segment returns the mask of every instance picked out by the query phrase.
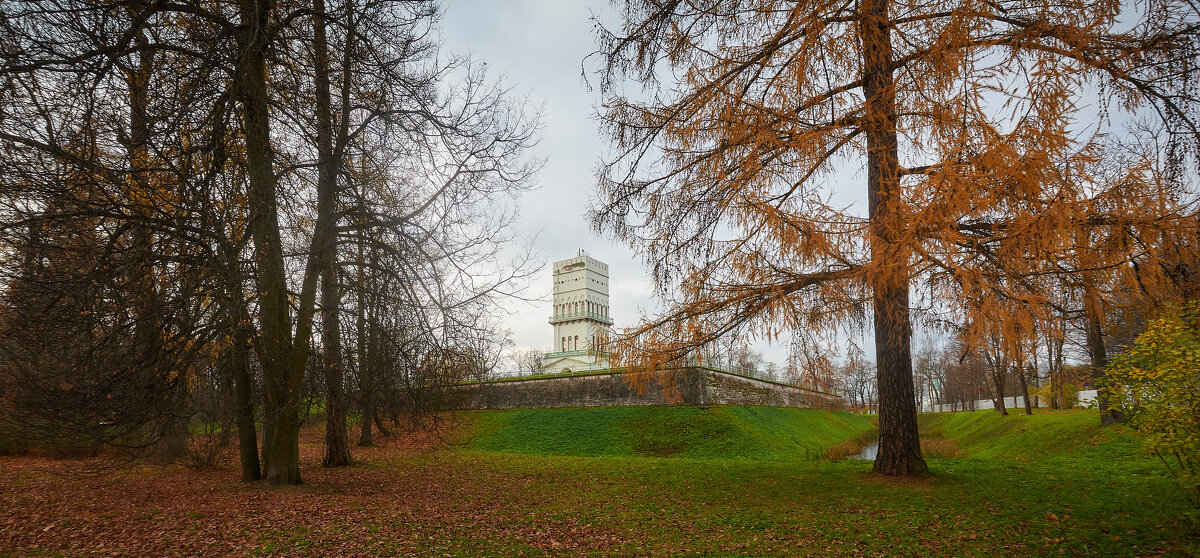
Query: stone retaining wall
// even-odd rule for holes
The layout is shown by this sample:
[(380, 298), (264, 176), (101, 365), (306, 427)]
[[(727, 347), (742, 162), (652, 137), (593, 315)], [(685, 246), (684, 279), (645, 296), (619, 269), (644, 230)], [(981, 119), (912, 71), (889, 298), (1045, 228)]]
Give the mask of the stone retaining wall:
[(463, 386), (464, 393), (456, 406), (461, 409), (492, 409), (666, 405), (737, 405), (795, 407), (804, 408), (841, 406), (841, 398), (829, 394), (703, 367), (691, 367), (657, 373), (654, 377), (629, 378), (621, 371), (609, 371), (547, 378), (507, 379)]

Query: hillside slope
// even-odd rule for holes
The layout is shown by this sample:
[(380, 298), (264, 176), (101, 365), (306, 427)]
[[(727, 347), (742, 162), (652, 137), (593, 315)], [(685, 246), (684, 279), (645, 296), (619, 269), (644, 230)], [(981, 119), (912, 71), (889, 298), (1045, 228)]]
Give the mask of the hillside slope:
[(968, 457), (989, 458), (1020, 458), (1045, 457), (1114, 459), (1120, 457), (1143, 458), (1142, 444), (1137, 434), (1125, 426), (1100, 427), (1098, 413), (1093, 410), (1039, 411), (1032, 416), (1017, 412), (1003, 417), (996, 411), (986, 410), (973, 412), (919, 414), (919, 425), (923, 438), (944, 438), (954, 441)]
[(830, 448), (852, 438), (867, 435), (874, 428), (866, 418), (846, 412), (808, 409), (726, 406), (704, 407), (612, 407), (468, 412), (468, 419), (474, 423), (474, 435), (469, 444), (472, 449), (494, 452), (549, 455), (632, 457), (678, 457), (698, 459), (730, 459), (777, 460), (818, 459)]

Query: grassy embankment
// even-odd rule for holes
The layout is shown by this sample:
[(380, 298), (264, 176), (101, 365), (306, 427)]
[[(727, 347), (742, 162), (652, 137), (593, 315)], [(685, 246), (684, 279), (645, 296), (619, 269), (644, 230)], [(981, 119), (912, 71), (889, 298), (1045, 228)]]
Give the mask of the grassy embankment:
[(526, 454), (601, 457), (672, 457), (698, 459), (744, 459), (774, 461), (845, 456), (828, 454), (832, 448), (841, 448), (843, 441), (872, 436), (874, 430), (870, 421), (862, 416), (839, 411), (762, 407), (610, 407), (499, 411), (466, 414), (475, 421), (475, 435), (470, 444), (471, 448), (484, 451)]
[[(1124, 427), (1100, 428), (1094, 411), (1065, 411), (1001, 417), (993, 411), (920, 415), (922, 445), (935, 476), (928, 480), (895, 482), (868, 474), (869, 462), (812, 460), (820, 456), (845, 455), (875, 434), (867, 417), (823, 411), (767, 408), (715, 407), (710, 409), (680, 408), (572, 409), (480, 413), (472, 449), (498, 454), (520, 454), (495, 458), (516, 470), (538, 469), (552, 463), (569, 463), (564, 474), (578, 466), (603, 485), (632, 475), (638, 485), (657, 486), (665, 493), (683, 492), (687, 505), (672, 497), (665, 515), (690, 517), (720, 531), (745, 521), (735, 529), (753, 541), (756, 528), (776, 537), (781, 528), (838, 552), (925, 554), (1143, 555), (1160, 553), (1186, 555), (1198, 550), (1180, 516), (1185, 502), (1154, 460), (1142, 453), (1139, 437)], [(606, 456), (612, 459), (554, 459), (547, 456)], [(665, 538), (682, 537), (679, 524), (664, 531)], [(697, 509), (714, 510), (722, 517), (695, 515)], [(774, 548), (763, 542), (747, 555)], [(707, 550), (718, 554), (731, 548), (720, 545)]]
[(871, 475), (869, 462), (816, 458), (846, 439), (863, 435), (868, 423), (864, 417), (819, 411), (727, 407), (704, 409), (681, 407), (488, 412), (463, 415), (475, 435), (452, 448), (435, 449), (401, 445), (355, 450), (359, 463), (348, 469), (322, 470), (320, 429), (307, 429), (301, 450), (306, 486), (276, 490), (236, 482), (237, 468), (215, 471), (151, 468), (102, 480), (60, 477), (44, 471), (54, 465), (31, 458), (0, 458), (0, 554), (135, 555), (447, 555), (451, 556), (634, 555), (783, 556), (814, 555), (961, 556), (1100, 556), (1195, 555), (1195, 534), (1178, 518), (1185, 504), (1176, 487), (1140, 449), (1136, 436), (1123, 428), (1100, 428), (1094, 411), (1054, 412), (1001, 418), (993, 412), (923, 415), (920, 421), (930, 456), (934, 478), (898, 481)]

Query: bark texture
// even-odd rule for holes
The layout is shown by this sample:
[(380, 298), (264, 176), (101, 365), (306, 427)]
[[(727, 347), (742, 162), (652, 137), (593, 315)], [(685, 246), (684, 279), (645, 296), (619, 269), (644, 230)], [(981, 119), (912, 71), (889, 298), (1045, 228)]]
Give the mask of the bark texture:
[(880, 445), (873, 471), (887, 475), (924, 476), (929, 472), (920, 452), (913, 384), (909, 295), (908, 248), (899, 243), (901, 220), (892, 210), (901, 203), (892, 53), (887, 0), (865, 0), (860, 7), (860, 31), (863, 55), (863, 77), (866, 112), (862, 125), (867, 141), (868, 196), (869, 201), (872, 259), (880, 265), (870, 280), (873, 291), (879, 410)]

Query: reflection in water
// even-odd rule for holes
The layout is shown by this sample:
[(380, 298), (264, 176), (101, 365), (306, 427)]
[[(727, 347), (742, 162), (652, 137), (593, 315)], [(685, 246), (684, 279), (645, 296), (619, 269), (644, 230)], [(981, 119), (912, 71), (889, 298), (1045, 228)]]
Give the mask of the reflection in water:
[(878, 440), (864, 447), (860, 454), (847, 456), (847, 459), (866, 460), (875, 461), (878, 450)]

